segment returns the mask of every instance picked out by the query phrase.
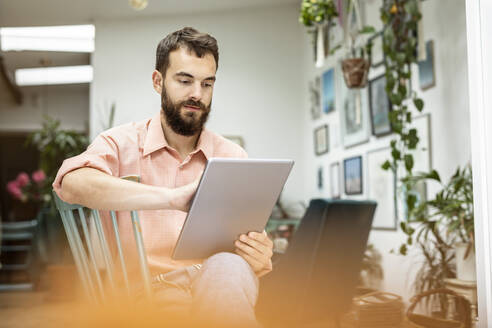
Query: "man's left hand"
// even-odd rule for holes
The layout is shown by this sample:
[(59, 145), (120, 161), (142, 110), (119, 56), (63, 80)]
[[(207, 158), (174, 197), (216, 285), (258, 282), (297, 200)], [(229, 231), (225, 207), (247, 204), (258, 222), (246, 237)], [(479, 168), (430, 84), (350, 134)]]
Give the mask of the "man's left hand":
[(272, 263), (271, 258), (273, 254), (273, 242), (268, 237), (264, 230), (263, 233), (255, 232), (250, 232), (247, 234), (241, 234), (235, 244), (236, 248), (235, 252), (248, 262), (257, 276), (260, 277), (264, 275), (272, 270)]

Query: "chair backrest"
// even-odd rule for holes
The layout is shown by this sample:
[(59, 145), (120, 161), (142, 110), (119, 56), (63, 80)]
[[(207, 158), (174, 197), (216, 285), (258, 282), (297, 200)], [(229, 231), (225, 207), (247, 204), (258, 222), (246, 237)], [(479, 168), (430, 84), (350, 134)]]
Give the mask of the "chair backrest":
[(375, 209), (377, 203), (368, 201), (336, 200), (315, 199), (311, 201), (308, 209), (285, 254), (279, 260), (272, 273), (263, 278), (257, 308), (257, 316), (273, 323), (307, 323), (328, 318), (336, 318), (347, 309), (351, 302), (359, 276), (363, 255), (365, 251)]
[[(74, 260), (85, 291), (88, 297), (98, 302), (103, 301), (107, 298), (97, 259), (98, 252), (100, 252), (103, 260), (103, 267), (105, 270), (109, 285), (114, 292), (116, 291), (115, 272), (114, 264), (101, 219), (99, 211), (94, 209), (88, 209), (90, 214), (86, 216), (86, 212), (84, 207), (80, 205), (65, 203), (53, 190), (53, 196), (55, 200), (56, 206), (60, 214)], [(139, 262), (140, 270), (142, 275), (145, 292), (147, 297), (151, 297), (151, 286), (150, 273), (142, 237), (139, 218), (136, 211), (131, 211), (131, 218)], [(119, 232), (117, 219), (115, 211), (110, 211), (111, 222), (115, 238), (116, 246), (124, 282), (129, 295), (130, 293), (130, 286), (126, 264)], [(98, 238), (91, 238), (91, 233), (89, 228), (90, 220)]]

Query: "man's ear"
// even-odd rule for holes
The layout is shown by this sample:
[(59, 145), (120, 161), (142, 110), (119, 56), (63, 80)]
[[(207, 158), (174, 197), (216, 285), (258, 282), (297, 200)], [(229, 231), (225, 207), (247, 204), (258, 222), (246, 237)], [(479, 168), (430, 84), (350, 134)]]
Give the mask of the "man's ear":
[(154, 70), (152, 74), (152, 76), (153, 86), (157, 93), (161, 94), (162, 93), (163, 83), (164, 83), (162, 74), (159, 71), (155, 70)]

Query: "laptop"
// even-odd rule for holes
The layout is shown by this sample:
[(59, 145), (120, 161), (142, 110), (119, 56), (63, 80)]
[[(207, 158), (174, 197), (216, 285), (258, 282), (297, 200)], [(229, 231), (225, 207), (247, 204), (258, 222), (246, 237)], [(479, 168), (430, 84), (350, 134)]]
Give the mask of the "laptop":
[(289, 326), (327, 320), (336, 320), (349, 309), (359, 278), (363, 256), (365, 251), (377, 203), (371, 201), (331, 200), (316, 199), (311, 201), (305, 215), (286, 252), (274, 265), (274, 270), (260, 280), (260, 293), (256, 308), (258, 319), (275, 325), (283, 323)]

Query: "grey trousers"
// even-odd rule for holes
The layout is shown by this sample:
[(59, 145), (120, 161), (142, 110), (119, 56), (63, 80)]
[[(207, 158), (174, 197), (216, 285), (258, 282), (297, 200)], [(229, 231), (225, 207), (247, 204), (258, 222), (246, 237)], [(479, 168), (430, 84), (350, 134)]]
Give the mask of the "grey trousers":
[(219, 253), (210, 257), (201, 265), (190, 266), (160, 275), (154, 278), (153, 285), (154, 300), (171, 311), (203, 321), (212, 326), (243, 327), (258, 327), (254, 309), (258, 295), (259, 285), (258, 279), (248, 263), (241, 257), (232, 253)]

